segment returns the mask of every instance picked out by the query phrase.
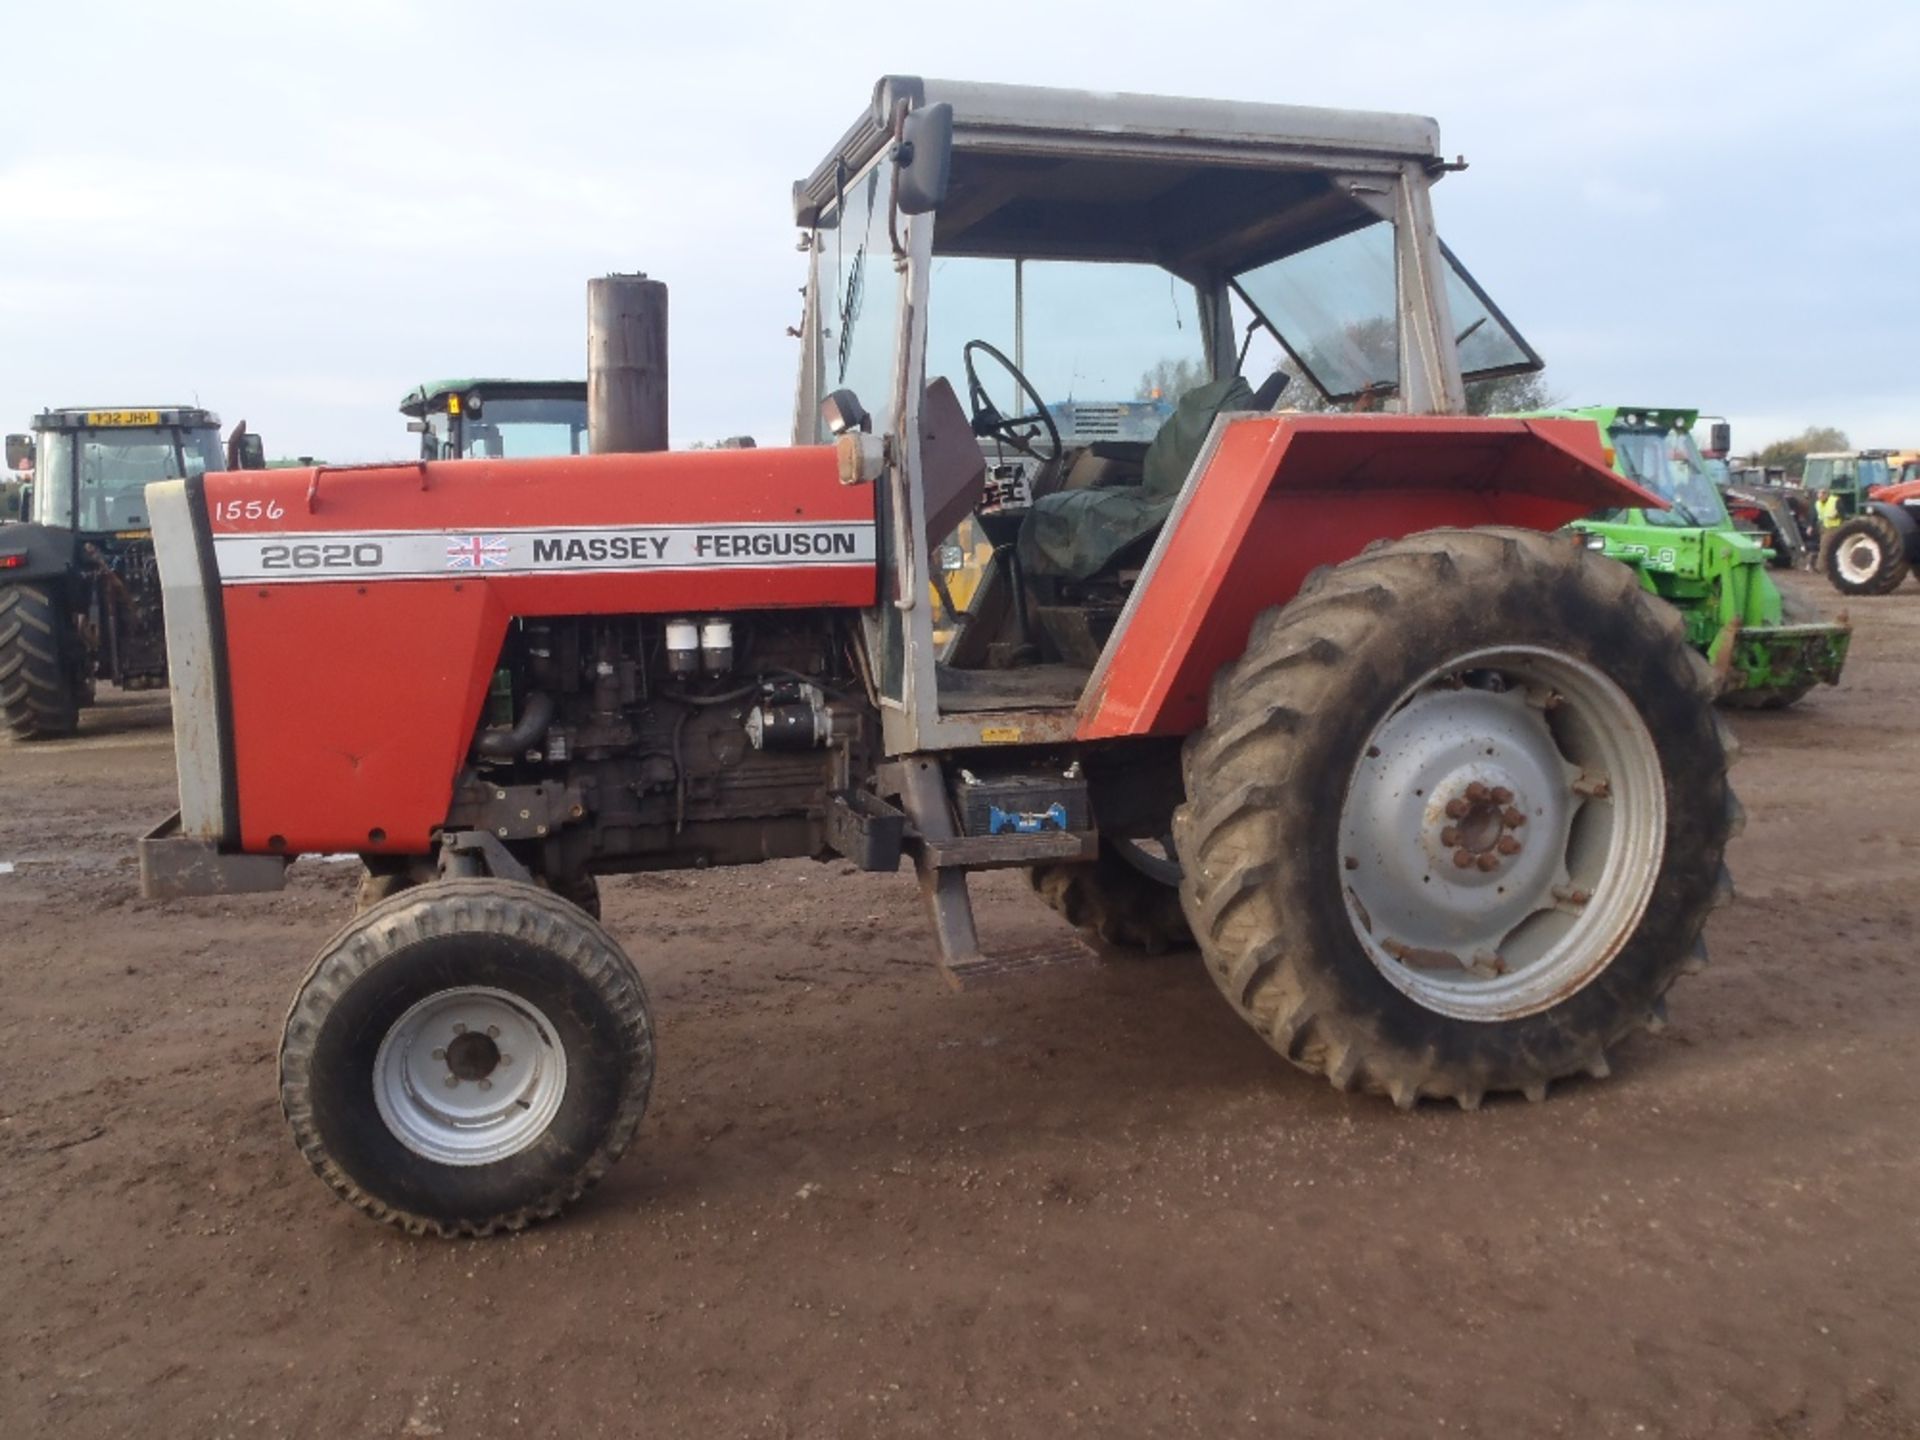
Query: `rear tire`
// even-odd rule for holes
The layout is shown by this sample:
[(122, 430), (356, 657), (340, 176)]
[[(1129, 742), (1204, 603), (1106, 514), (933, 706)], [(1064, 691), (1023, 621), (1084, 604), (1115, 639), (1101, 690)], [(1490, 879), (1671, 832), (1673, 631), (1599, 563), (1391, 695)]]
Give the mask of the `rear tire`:
[(1294, 601), (1257, 619), (1245, 654), (1216, 677), (1205, 727), (1186, 742), (1186, 803), (1175, 813), (1185, 907), (1213, 978), (1243, 1017), (1289, 1060), (1342, 1088), (1384, 1093), (1405, 1108), (1428, 1096), (1475, 1108), (1486, 1094), (1514, 1090), (1542, 1099), (1553, 1079), (1607, 1073), (1607, 1050), (1639, 1026), (1658, 1024), (1673, 979), (1704, 960), (1701, 932), (1710, 909), (1732, 892), (1721, 857), (1739, 814), (1725, 775), (1734, 742), (1710, 706), (1716, 677), (1688, 642), (1677, 610), (1643, 593), (1629, 568), (1586, 550), (1575, 535), (1489, 529), (1432, 531), (1385, 544), (1310, 578)]
[(1119, 953), (1155, 955), (1193, 947), (1194, 939), (1181, 904), (1178, 887), (1153, 878), (1121, 855), (1112, 842), (1103, 842), (1094, 863), (1037, 865), (1029, 873), (1034, 892), (1097, 947)]
[(79, 701), (69, 650), (71, 639), (69, 620), (55, 593), (37, 584), (0, 585), (0, 717), (16, 740), (34, 740), (70, 736), (77, 730)]
[(1901, 586), (1911, 569), (1902, 536), (1893, 524), (1883, 516), (1867, 512), (1844, 523), (1834, 531), (1825, 548), (1825, 570), (1835, 589), (1847, 595), (1886, 595)]
[(367, 1214), (416, 1234), (484, 1236), (556, 1215), (600, 1179), (628, 1146), (644, 1114), (653, 1075), (654, 1051), (648, 996), (631, 963), (610, 936), (573, 904), (535, 886), (492, 879), (453, 879), (412, 887), (362, 912), (324, 946), (290, 1007), (280, 1051), (280, 1100), (299, 1150), (333, 1191)]

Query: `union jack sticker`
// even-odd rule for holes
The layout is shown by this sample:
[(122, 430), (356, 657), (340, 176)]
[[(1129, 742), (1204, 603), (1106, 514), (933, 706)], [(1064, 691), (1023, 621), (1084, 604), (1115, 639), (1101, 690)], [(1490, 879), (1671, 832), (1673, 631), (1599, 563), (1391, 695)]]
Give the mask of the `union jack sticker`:
[(447, 570), (478, 570), (488, 568), (504, 567), (507, 563), (508, 543), (504, 536), (469, 536), (465, 537), (449, 537), (447, 541), (446, 566)]

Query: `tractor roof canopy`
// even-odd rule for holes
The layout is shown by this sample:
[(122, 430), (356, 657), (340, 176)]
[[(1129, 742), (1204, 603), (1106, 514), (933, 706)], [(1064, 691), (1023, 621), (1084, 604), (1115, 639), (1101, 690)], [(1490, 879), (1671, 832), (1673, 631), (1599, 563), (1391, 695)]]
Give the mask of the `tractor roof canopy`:
[(119, 408), (89, 407), (67, 407), (45, 410), (35, 417), (33, 424), (36, 431), (85, 430), (139, 427), (182, 426), (194, 428), (219, 427), (221, 422), (217, 414), (196, 406), (163, 405)]
[(588, 388), (584, 380), (528, 380), (497, 378), (457, 378), (430, 382), (419, 386), (405, 396), (400, 406), (401, 413), (413, 418), (447, 412), (449, 397), (459, 396), (463, 404), (477, 396), (483, 399), (552, 399), (585, 401)]

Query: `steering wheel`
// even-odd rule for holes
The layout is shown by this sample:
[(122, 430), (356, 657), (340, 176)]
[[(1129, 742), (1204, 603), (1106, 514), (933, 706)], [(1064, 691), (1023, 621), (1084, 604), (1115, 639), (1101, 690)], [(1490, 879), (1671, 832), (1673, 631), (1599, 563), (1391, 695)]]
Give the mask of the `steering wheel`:
[[(984, 340), (969, 340), (962, 351), (974, 435), (983, 438), (992, 438), (1022, 452), (1043, 465), (1059, 460), (1064, 448), (1057, 425), (1030, 381), (1003, 352)], [(1032, 413), (1005, 418), (992, 402), (978, 376), (975, 365), (975, 351), (983, 352), (997, 362), (1032, 403)], [(1044, 430), (1044, 439), (1035, 433), (1036, 425)]]

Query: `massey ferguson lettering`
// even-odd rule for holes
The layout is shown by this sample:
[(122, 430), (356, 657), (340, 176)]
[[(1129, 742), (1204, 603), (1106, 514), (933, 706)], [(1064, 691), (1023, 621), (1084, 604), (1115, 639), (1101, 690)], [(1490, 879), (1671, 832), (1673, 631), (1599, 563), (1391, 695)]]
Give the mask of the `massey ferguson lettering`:
[(668, 537), (660, 535), (615, 535), (568, 538), (535, 538), (533, 542), (533, 560), (536, 565), (569, 564), (574, 565), (637, 561), (651, 563), (664, 559), (668, 549)]
[(699, 534), (696, 538), (696, 555), (727, 559), (748, 558), (833, 557), (851, 560), (856, 557), (855, 536), (845, 530), (808, 532), (740, 533)]

